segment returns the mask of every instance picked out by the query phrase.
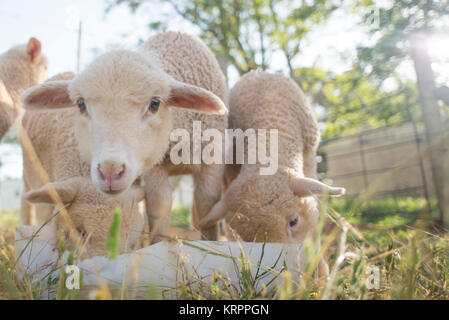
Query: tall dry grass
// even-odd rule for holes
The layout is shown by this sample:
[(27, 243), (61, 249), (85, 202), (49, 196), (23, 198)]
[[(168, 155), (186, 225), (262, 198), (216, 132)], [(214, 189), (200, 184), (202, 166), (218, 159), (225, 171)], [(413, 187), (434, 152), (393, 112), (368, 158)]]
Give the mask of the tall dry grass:
[[(181, 263), (179, 272), (182, 276), (177, 288), (159, 288), (151, 284), (143, 288), (128, 287), (124, 285), (114, 287), (105, 282), (80, 294), (75, 290), (67, 290), (64, 285), (65, 277), (63, 271), (58, 277), (47, 279), (45, 284), (32, 283), (28, 277), (20, 278), (15, 269), (13, 228), (18, 221), (7, 217), (0, 225), (0, 299), (41, 299), (43, 292), (50, 291), (53, 299), (64, 299), (90, 298), (99, 299), (129, 299), (136, 298), (157, 299), (166, 297), (167, 291), (170, 297), (185, 299), (371, 299), (449, 299), (449, 235), (428, 232), (427, 223), (417, 219), (413, 225), (404, 224), (400, 232), (396, 229), (386, 230), (359, 230), (357, 225), (352, 224), (332, 207), (322, 203), (324, 214), (316, 235), (321, 234), (322, 246), (318, 247), (315, 237), (305, 244), (307, 262), (297, 281), (293, 270), (275, 271), (274, 266), (256, 265), (256, 273), (250, 271), (253, 266), (242, 251), (240, 256), (230, 257), (240, 275), (239, 284), (231, 283), (225, 276), (218, 273), (214, 274), (211, 280), (206, 281), (186, 271)], [(328, 258), (331, 273), (327, 279), (318, 279), (314, 273), (317, 263), (323, 255)], [(117, 247), (117, 226), (112, 226), (110, 250), (114, 251)], [(332, 230), (323, 235), (324, 217), (333, 224)], [(275, 279), (280, 283), (270, 290), (267, 289)], [(379, 233), (379, 242), (372, 236), (373, 231)], [(369, 239), (364, 236), (371, 232)], [(189, 245), (189, 241), (182, 244)], [(62, 266), (55, 266), (62, 270)], [(76, 259), (76, 255), (70, 259)]]

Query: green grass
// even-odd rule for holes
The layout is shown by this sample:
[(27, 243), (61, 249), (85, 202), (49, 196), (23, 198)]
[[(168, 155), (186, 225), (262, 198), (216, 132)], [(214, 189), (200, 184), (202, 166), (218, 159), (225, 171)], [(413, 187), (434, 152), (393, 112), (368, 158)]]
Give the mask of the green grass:
[(20, 219), (19, 214), (17, 210), (13, 210), (9, 211), (0, 211), (0, 238), (9, 243), (11, 243), (14, 241), (15, 227), (19, 225), (20, 223)]
[[(330, 231), (321, 232), (321, 227), (317, 228), (316, 236), (321, 235), (322, 251), (316, 245), (316, 237), (305, 244), (306, 249), (307, 263), (299, 282), (293, 281), (291, 270), (284, 270), (281, 274), (271, 271), (265, 266), (261, 266), (256, 276), (250, 273), (250, 262), (243, 256), (231, 257), (242, 279), (236, 287), (220, 274), (215, 274), (212, 281), (199, 281), (193, 274), (183, 274), (183, 279), (178, 288), (173, 289), (181, 298), (188, 299), (365, 299), (449, 299), (449, 234), (437, 233), (429, 228), (430, 216), (426, 211), (426, 202), (421, 198), (371, 199), (364, 202), (348, 199), (333, 199), (329, 203), (323, 202), (321, 206), (323, 211), (321, 217), (333, 226)], [(20, 279), (15, 272), (13, 244), (14, 227), (18, 224), (18, 216), (16, 212), (0, 213), (0, 299), (34, 299), (38, 297), (39, 290), (27, 279)], [(175, 207), (172, 213), (171, 226), (190, 227), (189, 207)], [(317, 263), (323, 255), (328, 259), (330, 270), (329, 280), (318, 279), (313, 275)], [(116, 292), (109, 289), (107, 285), (102, 285), (97, 290), (96, 298), (120, 299), (130, 297), (122, 291)], [(74, 299), (76, 295), (64, 289), (61, 278), (53, 279), (52, 286), (57, 292), (57, 299)], [(369, 272), (374, 266), (379, 272), (379, 288), (367, 288)], [(157, 288), (149, 284), (147, 298), (160, 298)], [(270, 291), (266, 290), (266, 285), (274, 279), (280, 279), (280, 284)], [(265, 283), (261, 290), (256, 289), (256, 283)], [(196, 281), (198, 285), (193, 287), (191, 284)], [(320, 221), (319, 226), (323, 226), (324, 221)]]
[(189, 228), (191, 225), (191, 220), (190, 207), (188, 206), (183, 206), (180, 205), (172, 207), (171, 216), (170, 225), (174, 227), (185, 228)]
[(121, 209), (117, 207), (114, 211), (113, 220), (112, 220), (107, 240), (106, 244), (107, 254), (110, 259), (113, 259), (117, 257), (119, 253), (120, 239), (120, 232), (122, 220), (121, 213)]
[(382, 245), (389, 243), (394, 239), (405, 241), (410, 237), (411, 228), (415, 225), (430, 224), (437, 216), (434, 201), (430, 205), (430, 212), (429, 214), (425, 198), (420, 197), (416, 198), (410, 197), (395, 198), (371, 199), (363, 201), (359, 199), (341, 198), (331, 199), (329, 205), (332, 209), (339, 213), (353, 225), (361, 229), (365, 237), (368, 241)]
[(0, 211), (0, 227), (14, 227), (18, 225), (19, 225), (20, 219), (19, 214), (17, 210), (11, 210), (9, 211)]
[[(342, 198), (332, 199), (329, 205), (338, 212), (342, 213), (350, 222), (357, 224), (375, 224), (380, 226), (384, 225), (389, 226), (401, 224), (412, 223), (416, 221), (420, 213), (426, 212), (427, 206), (424, 198), (401, 197), (403, 198), (369, 199), (365, 201), (360, 201), (360, 199), (348, 199)], [(433, 210), (434, 205), (432, 205)]]

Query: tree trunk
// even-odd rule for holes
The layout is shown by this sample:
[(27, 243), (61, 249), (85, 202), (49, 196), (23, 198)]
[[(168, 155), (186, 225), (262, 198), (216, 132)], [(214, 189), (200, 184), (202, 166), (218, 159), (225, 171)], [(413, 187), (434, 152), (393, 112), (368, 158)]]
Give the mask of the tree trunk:
[(411, 53), (417, 78), (417, 83), (422, 111), (422, 115), (425, 126), (425, 130), (426, 138), (429, 148), (431, 148), (430, 159), (434, 188), (438, 203), (439, 216), (440, 223), (447, 228), (449, 227), (449, 196), (448, 194), (449, 186), (445, 186), (445, 175), (444, 168), (445, 156), (444, 133), (442, 120), (435, 95), (434, 75), (431, 66), (431, 62), (428, 53), (426, 38), (428, 36), (423, 33), (417, 33), (411, 37)]
[(229, 85), (229, 81), (228, 70), (229, 62), (226, 56), (222, 55), (218, 55), (217, 58), (217, 60), (222, 71), (225, 76), (228, 87)]

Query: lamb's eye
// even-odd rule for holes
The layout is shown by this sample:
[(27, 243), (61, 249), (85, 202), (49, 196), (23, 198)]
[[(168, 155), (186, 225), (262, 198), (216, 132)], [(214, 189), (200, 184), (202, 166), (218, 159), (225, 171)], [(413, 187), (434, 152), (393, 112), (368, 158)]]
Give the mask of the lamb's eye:
[(158, 111), (159, 107), (161, 101), (159, 97), (153, 97), (151, 100), (149, 107), (149, 111), (153, 113), (156, 113)]
[(78, 233), (82, 241), (86, 241), (87, 237), (88, 236), (87, 231), (82, 228), (77, 228)]
[(86, 105), (83, 98), (79, 98), (77, 101), (77, 104), (81, 113), (86, 113), (87, 107), (86, 109)]
[(295, 216), (294, 218), (289, 221), (289, 227), (291, 227), (291, 228), (297, 225), (298, 223), (298, 216)]

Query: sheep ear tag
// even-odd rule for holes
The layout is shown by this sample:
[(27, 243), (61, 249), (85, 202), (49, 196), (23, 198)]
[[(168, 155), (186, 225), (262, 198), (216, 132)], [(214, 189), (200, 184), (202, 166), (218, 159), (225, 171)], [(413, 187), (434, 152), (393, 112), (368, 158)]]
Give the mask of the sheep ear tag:
[(177, 81), (173, 79), (170, 84), (170, 93), (169, 104), (176, 107), (184, 108), (203, 113), (212, 114), (217, 114), (221, 115), (226, 113), (227, 109), (221, 99), (211, 92), (202, 88)]

